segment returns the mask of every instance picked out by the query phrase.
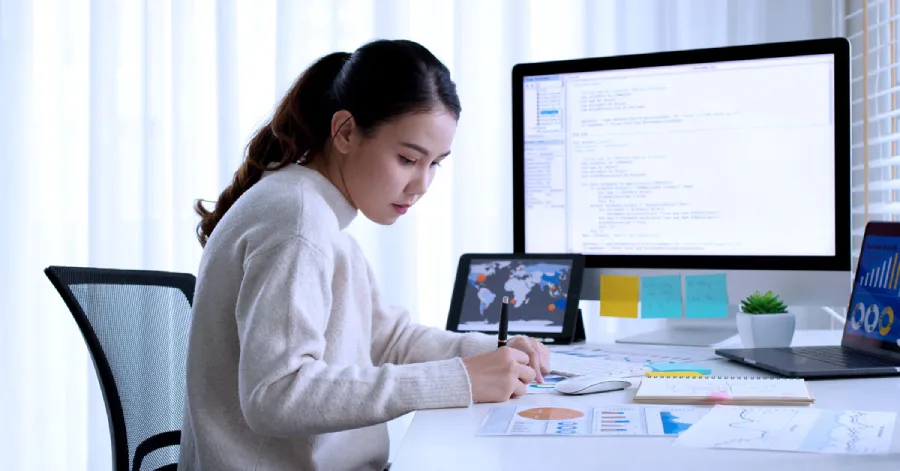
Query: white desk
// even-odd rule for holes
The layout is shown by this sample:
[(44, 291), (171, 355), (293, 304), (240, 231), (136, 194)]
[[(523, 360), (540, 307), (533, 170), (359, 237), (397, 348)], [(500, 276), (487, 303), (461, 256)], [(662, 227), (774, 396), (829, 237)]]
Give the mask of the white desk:
[[(858, 469), (866, 471), (900, 471), (900, 430), (894, 430), (892, 455), (849, 456), (761, 451), (681, 448), (672, 446), (673, 437), (481, 437), (475, 435), (487, 411), (499, 404), (477, 404), (469, 408), (420, 411), (416, 413), (391, 467), (391, 471), (450, 470), (502, 470), (519, 471), (556, 469), (567, 470), (631, 470), (662, 469), (669, 471), (711, 469), (734, 471), (760, 471), (799, 470), (801, 465), (820, 471)], [(816, 401), (812, 407), (827, 409), (850, 409), (900, 411), (900, 378), (869, 378), (863, 379), (822, 380), (809, 381)], [(631, 404), (632, 388), (624, 391), (578, 396), (564, 396), (556, 394), (529, 395), (511, 400), (509, 404)], [(701, 362), (713, 370), (714, 375), (740, 375), (773, 376), (768, 373), (720, 359)], [(839, 344), (840, 332), (824, 331), (797, 332), (793, 345)]]

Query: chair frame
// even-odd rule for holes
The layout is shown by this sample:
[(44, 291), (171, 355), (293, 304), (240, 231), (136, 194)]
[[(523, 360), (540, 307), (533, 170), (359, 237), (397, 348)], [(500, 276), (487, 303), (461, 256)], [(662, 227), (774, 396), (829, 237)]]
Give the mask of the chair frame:
[[(108, 416), (111, 436), (113, 470), (118, 471), (140, 471), (143, 458), (155, 450), (170, 446), (180, 446), (181, 430), (163, 432), (148, 438), (137, 446), (132, 465), (128, 464), (129, 450), (126, 426), (120, 396), (105, 352), (87, 316), (70, 289), (58, 276), (58, 271), (65, 271), (91, 280), (88, 284), (103, 284), (106, 279), (115, 278), (117, 284), (156, 286), (179, 289), (186, 297), (189, 304), (193, 305), (195, 278), (192, 274), (145, 270), (126, 270), (103, 268), (56, 266), (49, 266), (43, 271), (64, 301), (75, 321), (84, 339), (97, 372)], [(166, 465), (158, 470), (175, 470), (177, 465)]]

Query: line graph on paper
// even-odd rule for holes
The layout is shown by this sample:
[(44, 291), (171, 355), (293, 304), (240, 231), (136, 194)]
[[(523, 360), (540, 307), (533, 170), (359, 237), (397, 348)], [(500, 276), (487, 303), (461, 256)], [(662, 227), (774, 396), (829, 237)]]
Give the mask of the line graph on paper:
[(890, 449), (892, 435), (897, 413), (889, 412), (844, 411), (794, 408), (756, 408), (719, 405), (715, 407), (701, 420), (679, 436), (676, 445), (693, 447), (753, 449), (835, 454), (864, 454), (887, 453)]
[(800, 409), (771, 409), (744, 408), (734, 411), (738, 417), (728, 423), (728, 431), (717, 441), (711, 444), (713, 448), (759, 448), (768, 441), (789, 442), (793, 445), (800, 444), (796, 435), (792, 436), (791, 431), (797, 431), (797, 419), (800, 414)]
[(886, 430), (887, 424), (877, 416), (873, 417), (872, 413), (861, 411), (832, 411), (834, 412), (820, 414), (818, 422), (800, 445), (801, 451), (824, 453), (859, 454), (877, 453), (879, 448), (877, 445), (882, 437), (892, 432), (893, 421), (890, 425), (890, 429)]

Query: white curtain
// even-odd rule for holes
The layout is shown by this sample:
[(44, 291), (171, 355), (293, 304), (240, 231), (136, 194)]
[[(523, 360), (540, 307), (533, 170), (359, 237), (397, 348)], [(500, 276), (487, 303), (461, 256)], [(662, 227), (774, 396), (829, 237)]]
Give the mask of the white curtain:
[(388, 298), (409, 308), (421, 323), (443, 327), (458, 256), (465, 251), (511, 251), (510, 68), (520, 62), (831, 36), (835, 25), (832, 0), (105, 0), (0, 0), (0, 222), (0, 262), (3, 266), (0, 284), (0, 452), (5, 470), (109, 470), (109, 442), (106, 418), (93, 370), (77, 328), (41, 270), (51, 264), (195, 272), (202, 251), (194, 236), (193, 199), (214, 199), (241, 162), (243, 146), (293, 79), (314, 59), (333, 50), (351, 50), (373, 37), (411, 38), (424, 44), (451, 67), (464, 107), (452, 156), (440, 171), (427, 197), (395, 226), (384, 228), (359, 219), (352, 227), (376, 269)]

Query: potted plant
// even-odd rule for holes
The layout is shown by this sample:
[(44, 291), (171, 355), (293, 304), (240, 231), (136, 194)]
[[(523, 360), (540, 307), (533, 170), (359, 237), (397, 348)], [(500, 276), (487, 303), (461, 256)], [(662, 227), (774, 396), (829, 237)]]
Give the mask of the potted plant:
[(786, 305), (771, 290), (763, 294), (757, 291), (741, 301), (740, 311), (737, 315), (737, 325), (742, 344), (746, 348), (768, 348), (789, 347), (792, 341), (796, 324), (795, 316), (789, 312)]

